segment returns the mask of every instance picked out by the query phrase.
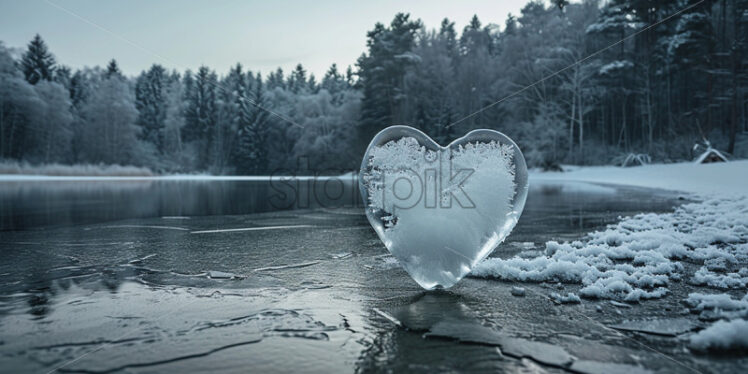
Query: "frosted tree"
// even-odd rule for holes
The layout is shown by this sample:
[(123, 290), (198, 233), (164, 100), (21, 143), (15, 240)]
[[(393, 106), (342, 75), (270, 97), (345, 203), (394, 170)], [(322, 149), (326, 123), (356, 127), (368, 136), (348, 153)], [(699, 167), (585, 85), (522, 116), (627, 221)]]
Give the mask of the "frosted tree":
[(257, 73), (254, 86), (250, 95), (242, 99), (237, 119), (238, 131), (238, 143), (235, 155), (238, 174), (255, 175), (268, 172), (268, 144), (267, 139), (269, 131), (268, 126), (268, 112), (263, 109), (266, 105), (261, 76)]
[[(553, 101), (566, 108), (569, 120), (567, 141), (568, 145), (567, 160), (579, 163), (584, 163), (584, 143), (585, 119), (595, 108), (594, 104), (599, 93), (596, 87), (596, 79), (601, 62), (597, 59), (593, 59), (583, 64), (576, 63), (589, 53), (585, 48), (584, 34), (586, 29), (597, 17), (597, 5), (593, 3), (585, 3), (580, 6), (569, 7), (563, 17), (568, 21), (565, 27), (573, 32), (563, 33), (558, 47), (549, 48), (548, 61), (553, 70), (557, 71), (567, 67), (558, 74), (559, 84), (558, 98)], [(574, 144), (578, 145), (575, 153)], [(568, 2), (562, 7), (568, 6)]]
[[(496, 59), (492, 57), (493, 49), (493, 37), (488, 26), (483, 27), (477, 16), (473, 16), (469, 24), (465, 27), (459, 40), (460, 57), (454, 63), (457, 76), (455, 87), (457, 102), (456, 109), (465, 116), (470, 115), (489, 103), (494, 97), (499, 96), (495, 93), (497, 84), (501, 84), (500, 72), (505, 71), (512, 65), (498, 66)], [(484, 111), (465, 119), (460, 126), (463, 131), (478, 127), (485, 127), (495, 122), (490, 116), (502, 107), (493, 107), (488, 111)]]
[(714, 57), (715, 36), (710, 17), (707, 13), (708, 8), (694, 7), (682, 15), (678, 21), (673, 34), (668, 43), (668, 52), (670, 56), (680, 67), (679, 73), (691, 94), (684, 95), (683, 99), (696, 114), (695, 119), (699, 121), (696, 125), (702, 137), (706, 137), (715, 125), (712, 110), (715, 93), (713, 89), (714, 81)]
[(71, 104), (68, 91), (63, 85), (55, 82), (41, 81), (34, 87), (42, 103), (36, 109), (33, 118), (32, 127), (33, 131), (34, 155), (37, 160), (47, 163), (54, 162), (70, 162), (70, 149), (73, 132), (71, 126), (74, 118), (70, 112)]
[(153, 144), (159, 153), (163, 153), (164, 143), (164, 132), (166, 112), (166, 104), (165, 91), (166, 87), (169, 83), (169, 77), (164, 67), (155, 63), (147, 72), (143, 72), (137, 79), (135, 87), (136, 105), (138, 112), (137, 124), (141, 127), (141, 138), (144, 140)]
[(286, 83), (289, 90), (294, 93), (299, 93), (300, 91), (308, 89), (308, 84), (307, 80), (306, 71), (302, 65), (303, 64), (297, 64), (296, 68), (290, 74)]
[(306, 88), (309, 92), (313, 94), (318, 92), (319, 90), (319, 85), (314, 74), (310, 74), (309, 78), (307, 82), (307, 86)]
[(343, 95), (344, 91), (350, 88), (350, 86), (344, 76), (339, 73), (336, 63), (331, 65), (331, 66), (325, 74), (320, 84), (320, 88), (326, 90), (332, 97), (333, 102), (337, 104), (342, 103), (344, 99)]
[(286, 88), (285, 79), (283, 69), (279, 67), (276, 71), (272, 72), (268, 75), (267, 82), (267, 87), (269, 91), (276, 88)]
[(23, 54), (21, 62), (22, 70), (26, 80), (31, 84), (35, 84), (41, 80), (52, 80), (54, 76), (55, 65), (56, 63), (54, 56), (48, 51), (48, 47), (38, 33), (28, 45), (26, 52)]
[(408, 69), (405, 79), (405, 94), (411, 114), (410, 121), (441, 144), (447, 144), (451, 137), (451, 128), (447, 127), (452, 121), (457, 119), (456, 110), (456, 102), (454, 91), (456, 87), (454, 79), (456, 61), (451, 56), (457, 57), (457, 46), (453, 37), (452, 23), (446, 19), (440, 32), (422, 30), (419, 34), (418, 45), (414, 48), (413, 53), (419, 56), (419, 61)]
[(207, 67), (202, 65), (194, 77), (190, 75), (186, 76), (185, 87), (186, 102), (185, 115), (185, 125), (183, 129), (183, 135), (186, 141), (194, 143), (197, 154), (197, 164), (200, 169), (207, 170), (210, 165), (210, 152), (213, 141), (215, 127), (217, 120), (216, 88), (218, 84), (216, 74)]
[(124, 76), (121, 71), (115, 59), (111, 59), (113, 60), (110, 60), (106, 68), (105, 77), (108, 78), (113, 78), (111, 77), (119, 78), (123, 78)]
[(564, 126), (564, 122), (559, 119), (562, 111), (555, 103), (543, 103), (539, 105), (537, 113), (532, 120), (521, 124), (517, 132), (519, 144), (529, 165), (539, 166), (546, 170), (557, 171), (559, 167), (557, 162), (560, 158), (562, 149), (561, 142), (565, 132)]
[(70, 68), (66, 66), (58, 65), (56, 69), (55, 69), (53, 81), (58, 83), (62, 85), (65, 89), (70, 90), (71, 81), (72, 77), (72, 72)]
[(135, 97), (128, 82), (121, 78), (114, 77), (104, 79), (92, 90), (90, 98), (82, 105), (81, 112), (83, 123), (80, 133), (82, 145), (80, 151), (82, 160), (91, 163), (124, 164), (138, 164), (141, 150), (137, 137), (139, 131), (136, 122), (138, 112), (135, 106)]
[(252, 74), (247, 71), (246, 75), (241, 64), (237, 64), (235, 67), (231, 68), (228, 75), (223, 79), (217, 92), (217, 121), (212, 149), (212, 167), (215, 172), (224, 173), (231, 161), (236, 147), (237, 132), (240, 127), (236, 120), (242, 108), (242, 103), (246, 98), (246, 92), (248, 87), (247, 76)]
[(372, 30), (367, 33), (367, 46), (368, 52), (358, 59), (359, 70), (358, 75), (362, 89), (363, 97), (361, 105), (361, 119), (359, 127), (359, 147), (363, 148), (375, 133), (387, 126), (397, 124), (403, 124), (406, 117), (404, 83), (407, 67), (417, 62), (418, 58), (412, 51), (415, 44), (416, 33), (422, 26), (420, 21), (413, 21), (408, 14), (398, 13), (392, 21), (389, 28), (378, 22)]
[(193, 169), (194, 160), (190, 159), (190, 155), (182, 141), (182, 129), (185, 123), (183, 114), (185, 106), (184, 99), (184, 87), (178, 76), (170, 78), (168, 85), (164, 88), (165, 105), (166, 107), (164, 119), (163, 144), (162, 152), (167, 161), (172, 163), (171, 169), (186, 171)]
[(353, 147), (356, 133), (352, 130), (353, 126), (359, 115), (360, 93), (352, 90), (345, 90), (341, 92), (343, 99), (338, 101), (324, 88), (317, 93), (299, 96), (294, 105), (294, 121), (301, 125), (303, 129), (294, 126), (293, 130), (298, 136), (291, 152), (296, 160), (306, 158), (315, 172), (326, 174), (340, 174), (344, 171), (356, 168), (359, 160)]
[(69, 92), (72, 102), (73, 107), (79, 108), (83, 101), (88, 97), (89, 93), (89, 89), (87, 80), (84, 73), (79, 70), (72, 75), (69, 86)]
[(29, 82), (25, 80), (23, 74), (16, 68), (16, 64), (8, 50), (0, 42), (0, 158), (23, 159), (27, 148), (27, 140), (29, 136), (30, 114), (43, 105), (37, 93)]
[[(494, 128), (518, 139), (528, 151), (530, 165), (550, 167), (558, 162), (607, 163), (624, 152), (648, 153), (656, 161), (689, 159), (693, 143), (707, 137), (714, 147), (740, 157), (748, 155), (742, 133), (748, 130), (746, 55), (748, 20), (744, 15), (748, 0), (718, 1), (583, 0), (579, 1), (528, 2), (517, 17), (507, 16), (503, 30), (474, 16), (459, 33), (447, 18), (430, 30), (406, 14), (397, 14), (389, 24), (376, 24), (366, 35), (366, 52), (343, 72), (335, 65), (317, 79), (300, 64), (286, 74), (279, 68), (263, 78), (235, 68), (220, 78), (207, 66), (180, 76), (156, 65), (132, 81), (124, 76), (114, 60), (104, 67), (84, 68), (74, 72), (57, 64), (41, 37), (35, 36), (17, 62), (4, 47), (0, 51), (0, 157), (37, 162), (107, 162), (147, 164), (154, 169), (256, 174), (277, 168), (295, 169), (298, 156), (315, 160), (315, 169), (353, 165), (375, 133), (392, 124), (405, 124), (421, 128), (442, 144), (474, 128)], [(131, 128), (114, 119), (117, 111), (130, 115), (127, 102), (136, 104), (136, 141), (131, 140)], [(60, 86), (69, 94), (69, 111), (54, 109), (65, 105)], [(112, 147), (114, 156), (105, 156), (102, 144)], [(257, 104), (281, 115), (270, 115)], [(121, 149), (114, 140), (124, 141)]]

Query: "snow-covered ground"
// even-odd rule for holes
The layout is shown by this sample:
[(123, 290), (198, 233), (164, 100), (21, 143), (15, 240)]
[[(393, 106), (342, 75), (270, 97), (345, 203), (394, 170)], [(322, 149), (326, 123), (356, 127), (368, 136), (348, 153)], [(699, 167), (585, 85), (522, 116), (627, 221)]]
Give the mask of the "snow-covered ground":
[(744, 196), (748, 195), (748, 160), (739, 160), (726, 163), (698, 164), (689, 162), (670, 164), (657, 164), (625, 168), (612, 166), (592, 167), (564, 166), (565, 172), (546, 172), (530, 171), (530, 181), (537, 180), (570, 180), (590, 182), (616, 184), (665, 189), (690, 193), (719, 196), (734, 195)]
[[(713, 294), (691, 293), (685, 302), (696, 313), (707, 314), (710, 320), (721, 320), (691, 336), (691, 348), (699, 350), (748, 349), (748, 294), (737, 300), (725, 292), (746, 290), (748, 283), (748, 160), (719, 164), (699, 164), (687, 163), (626, 168), (610, 167), (578, 167), (563, 173), (532, 172), (529, 180), (566, 180), (629, 185), (673, 190), (685, 193), (697, 201), (685, 204), (666, 214), (643, 213), (626, 218), (602, 231), (594, 232), (577, 241), (561, 243), (551, 241), (546, 243), (544, 256), (533, 258), (516, 257), (508, 259), (491, 258), (478, 265), (473, 272), (473, 276), (524, 282), (561, 282), (582, 284), (578, 297), (590, 299), (609, 299), (633, 302), (664, 297), (669, 293), (669, 285), (675, 281), (682, 281), (716, 290)], [(696, 272), (688, 272), (682, 262), (698, 264)], [(569, 294), (562, 298), (576, 300), (577, 295)]]

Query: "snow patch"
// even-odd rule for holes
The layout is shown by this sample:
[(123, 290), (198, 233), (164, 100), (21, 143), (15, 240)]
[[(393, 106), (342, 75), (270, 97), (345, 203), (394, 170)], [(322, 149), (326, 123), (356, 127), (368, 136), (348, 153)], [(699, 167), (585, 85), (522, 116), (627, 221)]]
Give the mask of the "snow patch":
[(621, 300), (630, 302), (663, 297), (668, 294), (668, 285), (686, 275), (681, 260), (706, 264), (689, 279), (694, 284), (726, 289), (745, 289), (748, 282), (748, 269), (737, 265), (746, 261), (746, 243), (748, 239), (748, 198), (716, 198), (697, 203), (686, 204), (667, 214), (641, 214), (624, 219), (602, 231), (592, 232), (582, 240), (563, 243), (552, 241), (545, 243), (545, 256), (533, 258), (514, 257), (509, 259), (489, 258), (474, 268), (472, 276), (527, 282), (558, 282), (583, 284), (579, 293), (580, 297)]
[(739, 319), (731, 321), (719, 321), (705, 329), (691, 336), (690, 341), (690, 347), (696, 350), (704, 351), (711, 350), (709, 351), (743, 350), (748, 349), (748, 321)]
[(581, 301), (580, 297), (573, 293), (567, 293), (566, 295), (562, 295), (558, 293), (555, 292), (550, 294), (550, 298), (556, 303), (565, 304), (580, 303)]

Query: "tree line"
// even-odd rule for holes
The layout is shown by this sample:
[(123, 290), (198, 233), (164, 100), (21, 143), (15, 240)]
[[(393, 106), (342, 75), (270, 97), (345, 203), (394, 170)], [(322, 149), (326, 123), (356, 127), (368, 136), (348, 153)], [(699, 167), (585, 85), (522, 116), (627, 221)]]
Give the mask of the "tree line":
[(654, 2), (646, 0), (588, 0), (571, 4), (563, 0), (529, 2), (517, 16), (509, 15), (501, 27), (492, 23), (485, 25), (475, 15), (459, 34), (453, 22), (445, 18), (435, 30), (406, 14), (397, 14), (388, 25), (378, 23), (367, 34), (366, 52), (343, 72), (334, 63), (319, 81), (300, 64), (288, 74), (280, 68), (264, 76), (238, 64), (222, 76), (205, 65), (194, 71), (181, 72), (156, 64), (134, 77), (124, 76), (113, 59), (107, 66), (73, 70), (57, 62), (42, 38), (38, 34), (19, 57), (0, 43), (0, 158), (33, 162), (129, 164), (164, 172), (199, 172), (258, 175), (282, 171), (355, 169), (372, 135), (389, 125), (402, 124), (418, 127), (443, 145), (474, 128), (494, 128), (516, 139), (531, 166), (553, 167), (559, 163), (606, 164), (628, 153), (644, 153), (661, 162), (691, 159), (693, 143), (705, 140), (732, 155), (746, 155), (741, 142), (748, 130), (746, 119), (748, 0), (671, 0)]

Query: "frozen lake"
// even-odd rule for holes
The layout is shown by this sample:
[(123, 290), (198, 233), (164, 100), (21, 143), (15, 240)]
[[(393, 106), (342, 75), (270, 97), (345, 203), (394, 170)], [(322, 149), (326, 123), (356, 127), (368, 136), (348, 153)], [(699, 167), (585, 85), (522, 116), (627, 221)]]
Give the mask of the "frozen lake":
[[(537, 372), (642, 372), (643, 368), (665, 372), (737, 372), (745, 362), (692, 356), (683, 349), (677, 336), (699, 322), (688, 314), (665, 324), (665, 334), (626, 332), (608, 327), (628, 319), (671, 317), (690, 288), (685, 283), (671, 287), (675, 296), (627, 307), (603, 301), (557, 306), (545, 295), (562, 287), (545, 283), (527, 284), (468, 278), (447, 292), (423, 292), (388, 255), (365, 218), (353, 182), (328, 183), (326, 193), (316, 194), (307, 182), (275, 188), (266, 181), (48, 181), (0, 182), (0, 276), (0, 367), (9, 372), (178, 372), (293, 371), (330, 372), (499, 370)], [(638, 212), (666, 212), (679, 203), (674, 194), (656, 190), (595, 185), (575, 182), (534, 182), (523, 215), (514, 231), (492, 256), (539, 255), (546, 240), (571, 240)], [(510, 295), (515, 284), (527, 289), (524, 298)]]

